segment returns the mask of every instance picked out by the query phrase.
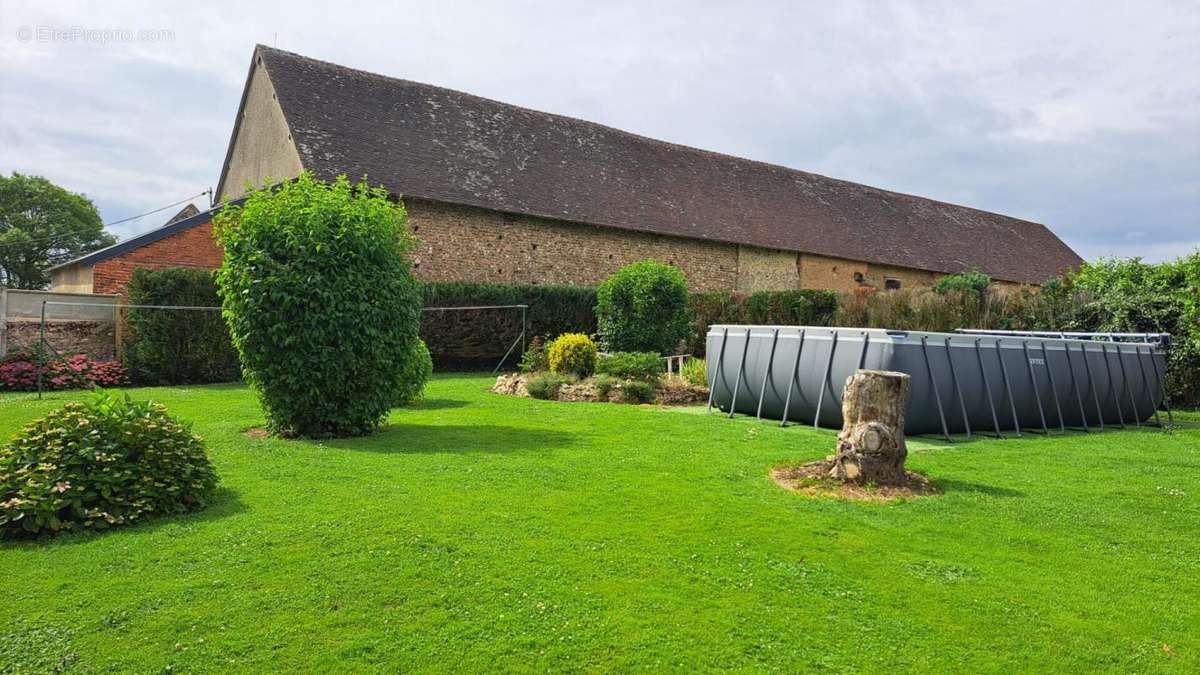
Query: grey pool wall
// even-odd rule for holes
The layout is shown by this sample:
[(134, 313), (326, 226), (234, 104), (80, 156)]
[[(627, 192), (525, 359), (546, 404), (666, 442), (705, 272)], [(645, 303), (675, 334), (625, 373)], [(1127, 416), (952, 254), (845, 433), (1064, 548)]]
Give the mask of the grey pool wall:
[(1079, 428), (1084, 429), (1143, 424), (1156, 415), (1164, 402), (1165, 354), (1159, 343), (1075, 339), (793, 326), (713, 325), (706, 336), (707, 372), (713, 406), (723, 411), (831, 428), (842, 427), (841, 396), (846, 379), (858, 368), (897, 371), (911, 375), (905, 433), (912, 434), (1000, 433), (1006, 435), (1028, 430)]

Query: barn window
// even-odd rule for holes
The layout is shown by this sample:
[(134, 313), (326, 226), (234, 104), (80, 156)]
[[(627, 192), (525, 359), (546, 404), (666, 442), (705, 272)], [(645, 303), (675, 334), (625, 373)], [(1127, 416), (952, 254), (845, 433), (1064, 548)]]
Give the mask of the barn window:
[(900, 279), (893, 277), (885, 277), (884, 282), (884, 288), (887, 290), (898, 290), (901, 288), (902, 284)]
[(853, 277), (855, 282), (860, 284), (864, 282), (865, 278), (864, 274), (861, 272), (854, 272)]

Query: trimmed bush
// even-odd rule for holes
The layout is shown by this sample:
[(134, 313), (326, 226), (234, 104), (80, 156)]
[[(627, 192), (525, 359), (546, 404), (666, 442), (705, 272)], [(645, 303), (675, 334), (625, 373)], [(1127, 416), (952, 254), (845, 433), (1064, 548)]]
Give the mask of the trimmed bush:
[(632, 380), (624, 383), (622, 387), (622, 396), (624, 401), (632, 403), (649, 403), (655, 401), (656, 391), (655, 383), (639, 380)]
[(134, 523), (146, 518), (195, 510), (205, 506), (218, 481), (199, 438), (186, 426), (169, 415), (163, 406), (102, 393), (86, 403), (71, 403), (24, 428), (0, 453), (0, 531), (6, 535), (52, 533), (66, 530), (99, 529)]
[(674, 354), (687, 331), (687, 307), (688, 295), (686, 278), (678, 268), (651, 260), (643, 260), (623, 267), (604, 281), (597, 290), (596, 317), (601, 339), (607, 351), (648, 351), (663, 354)]
[(656, 381), (665, 369), (665, 364), (662, 358), (655, 352), (615, 352), (614, 353), (602, 355), (596, 367), (596, 371), (625, 379)]
[(216, 276), (225, 316), (248, 383), (256, 390), (273, 432), (311, 437), (359, 435), (372, 432), (402, 396), (403, 383), (421, 370), (408, 362), (414, 358), (421, 305), (421, 295), (406, 256), (410, 246), (403, 205), (390, 202), (386, 191), (361, 183), (353, 187), (344, 176), (325, 184), (304, 173), (295, 180), (250, 194), (242, 206), (228, 206), (216, 217), (215, 228), (226, 257)]
[(558, 392), (562, 385), (573, 383), (577, 380), (572, 376), (551, 372), (542, 372), (531, 377), (525, 382), (526, 389), (531, 397), (544, 400), (552, 400), (557, 398)]
[(547, 352), (549, 367), (552, 372), (562, 374), (570, 374), (578, 376), (586, 376), (592, 373), (595, 368), (597, 353), (596, 343), (586, 335), (578, 333), (570, 333), (559, 336), (551, 343)]
[(417, 401), (422, 397), (426, 383), (432, 375), (433, 369), (432, 359), (429, 351), (423, 340), (417, 339), (412, 343), (411, 352), (403, 362), (404, 370), (400, 378), (400, 387), (396, 402), (397, 406), (405, 406)]
[[(235, 381), (241, 377), (238, 356), (220, 312), (197, 310), (166, 310), (131, 307), (126, 316), (128, 329), (123, 346), (123, 360), (132, 381), (139, 384), (158, 385), (190, 384)], [(221, 307), (211, 271), (190, 268), (176, 268), (153, 270), (138, 268), (133, 271), (128, 287), (130, 305), (167, 305), (201, 307)]]

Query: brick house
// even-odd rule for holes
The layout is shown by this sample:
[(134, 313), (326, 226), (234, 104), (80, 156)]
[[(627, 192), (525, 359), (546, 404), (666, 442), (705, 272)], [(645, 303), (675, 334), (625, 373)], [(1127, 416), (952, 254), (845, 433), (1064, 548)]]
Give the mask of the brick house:
[[(697, 291), (814, 288), (851, 289), (862, 284), (889, 288), (927, 284), (944, 274), (978, 268), (1000, 281), (1032, 285), (1079, 265), (1082, 259), (1045, 226), (1020, 219), (651, 139), (581, 120), (539, 112), (438, 87), (351, 69), (259, 45), (254, 51), (217, 189), (220, 202), (239, 198), (246, 185), (290, 178), (307, 169), (322, 179), (365, 176), (404, 200), (411, 229), (421, 241), (413, 256), (416, 275), (422, 279), (594, 285), (623, 264), (649, 257), (679, 266)], [(221, 254), (211, 238), (211, 212), (204, 211), (52, 269), (52, 287), (101, 293), (120, 292), (134, 267), (217, 266)]]

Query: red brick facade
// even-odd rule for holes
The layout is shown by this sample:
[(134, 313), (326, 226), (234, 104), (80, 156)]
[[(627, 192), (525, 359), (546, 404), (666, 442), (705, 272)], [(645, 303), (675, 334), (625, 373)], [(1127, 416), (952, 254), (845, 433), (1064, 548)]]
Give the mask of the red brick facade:
[(158, 269), (176, 267), (195, 267), (214, 269), (220, 266), (224, 254), (213, 238), (211, 222), (205, 222), (173, 235), (95, 264), (93, 270), (93, 292), (100, 294), (117, 293), (124, 294), (133, 270), (137, 268)]

